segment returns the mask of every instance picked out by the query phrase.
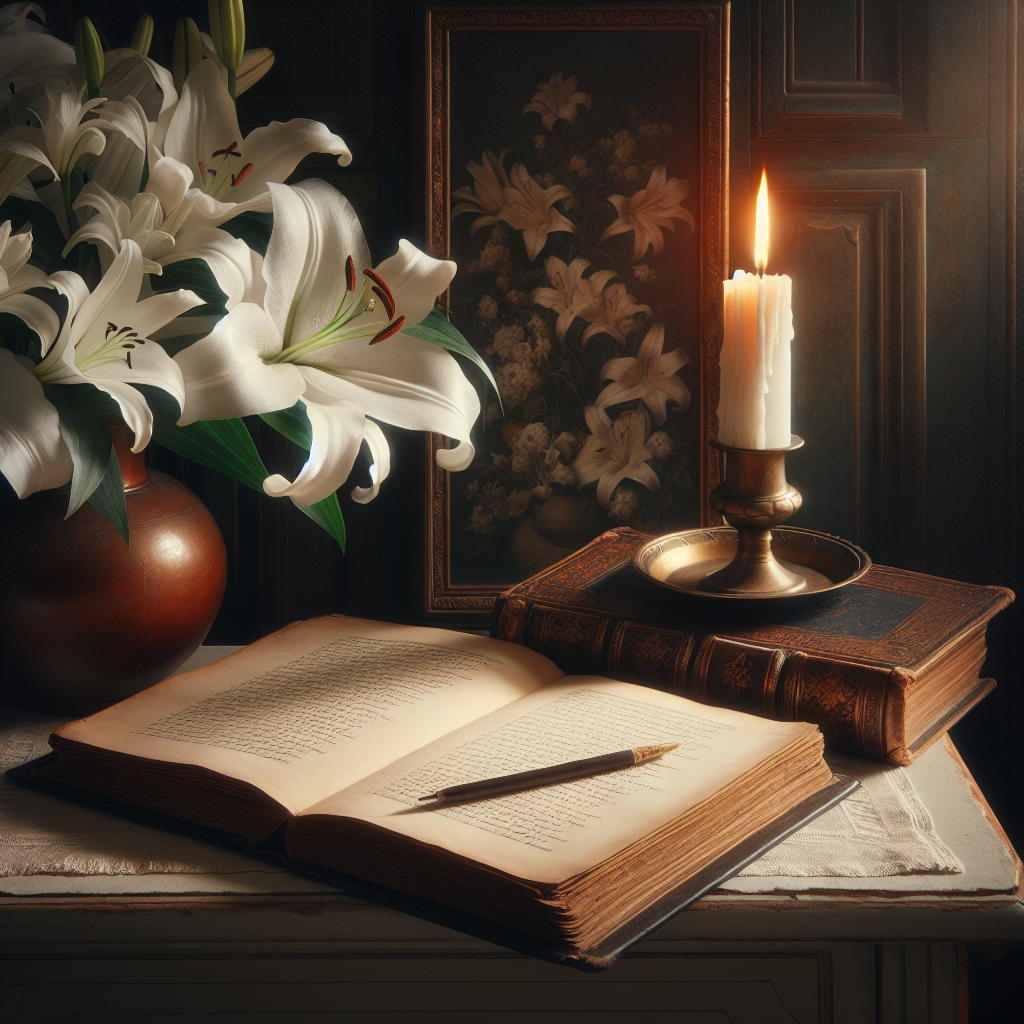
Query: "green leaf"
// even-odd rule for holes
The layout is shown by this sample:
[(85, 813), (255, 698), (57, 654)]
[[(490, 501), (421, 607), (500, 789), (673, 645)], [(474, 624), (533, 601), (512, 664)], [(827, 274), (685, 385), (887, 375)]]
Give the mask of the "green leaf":
[(438, 346), (465, 357), (475, 364), (484, 374), (494, 390), (499, 402), (499, 406), (504, 412), (496, 382), (488, 365), (463, 336), (438, 309), (434, 308), (423, 321), (416, 325), (402, 329), (402, 333)]
[(162, 275), (150, 275), (150, 282), (156, 294), (182, 289), (191, 290), (204, 301), (204, 305), (198, 306), (180, 315), (186, 317), (217, 315), (226, 315), (227, 311), (226, 306), (227, 296), (220, 288), (212, 271), (205, 261), (196, 257), (165, 265)]
[[(90, 498), (100, 485), (107, 473), (112, 452), (110, 431), (104, 419), (75, 408), (59, 407), (58, 412), (62, 436), (71, 454), (73, 466), (69, 503), (65, 519), (69, 518)], [(120, 470), (117, 478), (120, 482)]]
[(201, 421), (183, 427), (166, 423), (154, 424), (154, 439), (171, 450), (202, 465), (220, 472), (262, 494), (263, 480), (269, 475), (254, 445), (244, 422), (240, 418), (223, 420)]
[(153, 436), (156, 441), (176, 453), (223, 474), (263, 494), (262, 484), (268, 473), (242, 419), (231, 419), (200, 421), (183, 427), (176, 425), (181, 411), (175, 399), (162, 389), (152, 386), (141, 385), (137, 388), (143, 393), (154, 416)]
[(43, 388), (46, 399), (58, 409), (67, 409), (89, 414), (95, 417), (120, 416), (120, 408), (117, 403), (110, 395), (91, 384), (70, 384), (44, 383)]
[(308, 452), (312, 442), (312, 430), (305, 404), (300, 401), (291, 408), (261, 415), (261, 418), (274, 429), (291, 441)]
[(112, 446), (111, 446), (105, 473), (99, 485), (89, 499), (89, 503), (112, 523), (121, 535), (128, 546), (129, 542), (129, 526), (122, 477), (119, 464)]
[(335, 539), (344, 554), (346, 545), (346, 531), (343, 517), (336, 493), (333, 493), (326, 498), (312, 505), (304, 506), (293, 502), (297, 508), (325, 530)]
[(264, 257), (268, 247), (273, 225), (273, 214), (269, 213), (249, 212), (227, 221), (220, 225), (221, 229), (242, 240), (252, 249)]

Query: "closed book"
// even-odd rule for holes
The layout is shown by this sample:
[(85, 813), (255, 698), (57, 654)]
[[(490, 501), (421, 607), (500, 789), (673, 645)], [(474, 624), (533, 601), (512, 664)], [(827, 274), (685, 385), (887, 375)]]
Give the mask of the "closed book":
[(625, 527), (606, 532), (584, 548), (505, 592), (494, 605), (491, 633), (499, 639), (521, 643), (545, 655), (569, 673), (595, 673), (668, 689), (694, 700), (782, 720), (803, 720), (819, 725), (829, 747), (905, 766), (995, 687), (994, 680), (979, 678), (986, 652), (985, 634), (988, 621), (1013, 600), (1013, 592), (1001, 587), (972, 585), (874, 564), (858, 582), (813, 599), (746, 605), (677, 595), (653, 583), (633, 566), (633, 554), (652, 537)]

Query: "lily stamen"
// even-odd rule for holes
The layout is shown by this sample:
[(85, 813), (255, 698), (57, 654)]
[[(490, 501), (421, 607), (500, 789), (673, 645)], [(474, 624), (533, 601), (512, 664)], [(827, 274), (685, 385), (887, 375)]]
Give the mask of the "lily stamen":
[(381, 299), (385, 307), (389, 320), (394, 318), (395, 312), (395, 306), (393, 300), (389, 294), (384, 292), (375, 284), (371, 290)]
[(250, 162), (244, 166), (240, 172), (236, 175), (232, 175), (232, 187), (241, 183), (250, 173), (253, 169), (254, 165)]
[[(396, 304), (392, 292), (383, 277), (373, 270), (368, 268), (362, 272), (377, 286), (374, 290), (379, 295), (380, 295), (386, 306), (393, 310)], [(386, 294), (386, 298), (379, 292), (377, 292), (377, 288)], [(393, 316), (393, 312), (388, 315)]]
[(346, 261), (346, 281), (347, 291), (351, 292), (355, 291), (356, 285), (356, 275), (353, 257), (349, 255)]
[(379, 343), (399, 332), (405, 325), (407, 318), (403, 315), (392, 322), (383, 330), (372, 339), (369, 344), (374, 345)]
[(145, 344), (145, 340), (138, 337), (138, 332), (133, 331), (130, 327), (119, 328), (116, 324), (108, 321), (104, 341), (95, 351), (78, 361), (79, 368), (83, 370), (102, 362), (112, 359), (121, 358), (122, 353), (128, 367), (132, 369), (131, 352), (139, 345)]

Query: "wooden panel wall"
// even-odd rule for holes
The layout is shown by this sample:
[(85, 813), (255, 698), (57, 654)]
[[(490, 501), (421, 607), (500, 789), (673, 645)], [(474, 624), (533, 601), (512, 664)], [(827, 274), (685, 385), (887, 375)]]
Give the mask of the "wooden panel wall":
[[(738, 0), (732, 6), (731, 266), (750, 266), (754, 189), (766, 167), (776, 215), (768, 269), (794, 277), (794, 428), (808, 443), (791, 458), (791, 478), (804, 494), (801, 524), (859, 538), (876, 560), (941, 575), (1021, 589), (1020, 500), (1017, 328), (1018, 173), (1019, 22), (1016, 0), (945, 2), (927, 0)], [(1024, 727), (1020, 609), (1015, 607), (990, 627), (987, 672), (999, 680), (999, 690), (953, 731), (955, 738), (1018, 845), (1023, 841), (1020, 780), (1024, 775), (1019, 731)]]

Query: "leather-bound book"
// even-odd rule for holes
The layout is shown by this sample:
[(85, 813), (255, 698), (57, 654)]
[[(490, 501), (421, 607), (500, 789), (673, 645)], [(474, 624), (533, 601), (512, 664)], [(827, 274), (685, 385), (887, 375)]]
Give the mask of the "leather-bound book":
[(505, 592), (494, 605), (492, 635), (534, 648), (569, 673), (595, 673), (672, 690), (691, 699), (782, 720), (804, 720), (819, 725), (830, 747), (905, 766), (995, 687), (994, 680), (978, 678), (986, 655), (985, 634), (988, 621), (1015, 597), (1009, 589), (960, 583), (876, 564), (860, 580), (827, 596), (750, 608), (739, 602), (706, 602), (676, 594), (655, 584), (633, 567), (633, 554), (651, 537), (626, 527), (605, 533), (574, 554)]

